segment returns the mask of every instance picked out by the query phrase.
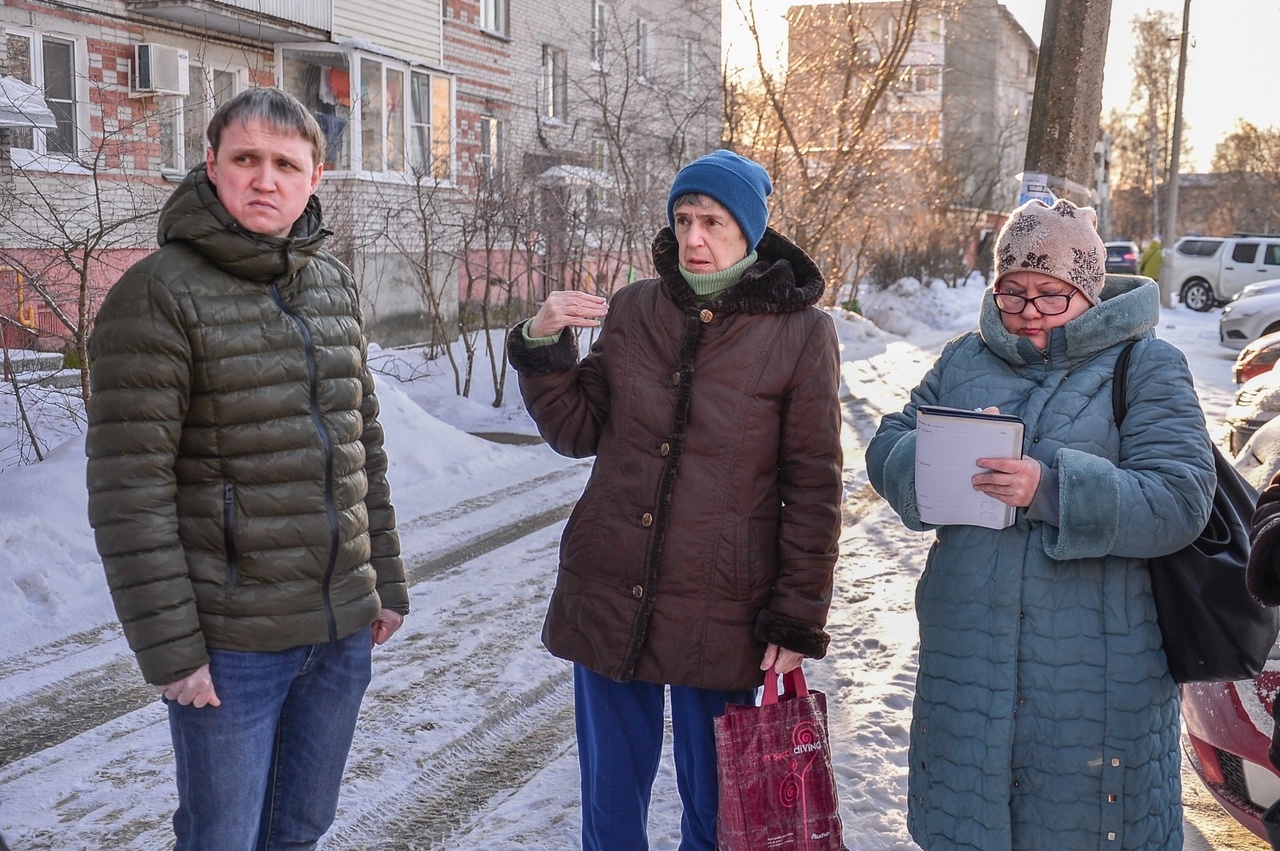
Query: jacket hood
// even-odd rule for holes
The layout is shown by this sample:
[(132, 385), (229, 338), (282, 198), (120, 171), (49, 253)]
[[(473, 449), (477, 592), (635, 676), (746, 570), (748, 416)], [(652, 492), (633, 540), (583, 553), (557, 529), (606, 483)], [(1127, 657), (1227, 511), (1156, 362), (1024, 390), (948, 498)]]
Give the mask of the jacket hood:
[(190, 171), (162, 207), (158, 227), (158, 244), (162, 246), (172, 242), (184, 242), (219, 269), (241, 279), (265, 283), (288, 277), (311, 261), (331, 232), (323, 228), (320, 201), (312, 194), (302, 215), (295, 223), (291, 235), (285, 238), (261, 235), (244, 229), (227, 211), (217, 196), (216, 189), (208, 177), (205, 165), (201, 164)]
[(1141, 277), (1107, 275), (1099, 303), (1050, 333), (1048, 349), (1042, 353), (1028, 340), (1013, 334), (1006, 329), (992, 298), (993, 287), (988, 287), (982, 298), (979, 332), (985, 344), (1001, 358), (1013, 364), (1048, 363), (1063, 366), (1075, 365), (1120, 342), (1140, 339), (1153, 333), (1159, 319), (1159, 289), (1154, 282)]
[(769, 227), (755, 250), (759, 260), (744, 272), (740, 280), (710, 301), (700, 303), (679, 271), (679, 248), (673, 230), (667, 226), (659, 232), (653, 241), (652, 254), (657, 273), (674, 301), (689, 313), (707, 307), (717, 312), (758, 313), (787, 313), (801, 310), (816, 304), (825, 291), (825, 281), (817, 265), (800, 247)]

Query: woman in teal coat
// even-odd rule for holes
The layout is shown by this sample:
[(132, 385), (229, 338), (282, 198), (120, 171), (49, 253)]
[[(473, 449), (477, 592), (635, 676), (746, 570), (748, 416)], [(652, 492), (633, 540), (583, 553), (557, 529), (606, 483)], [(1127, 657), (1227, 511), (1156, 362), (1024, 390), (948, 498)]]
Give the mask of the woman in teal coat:
[[(998, 237), (995, 284), (983, 299), (979, 329), (950, 341), (903, 411), (885, 417), (866, 454), (870, 481), (912, 530), (934, 529), (936, 537), (916, 592), (921, 651), (911, 730), (908, 821), (912, 838), (925, 849), (1181, 849), (1178, 695), (1163, 653), (1146, 559), (1182, 548), (1196, 537), (1208, 518), (1215, 481), (1211, 444), (1188, 367), (1180, 351), (1153, 336), (1160, 308), (1157, 287), (1132, 279), (1104, 285), (1103, 249), (1093, 209), (1033, 201), (1015, 210)], [(932, 527), (919, 519), (914, 472), (916, 409), (922, 405), (996, 409), (1024, 420), (1023, 459), (980, 459), (973, 487), (1017, 510), (1014, 524), (1002, 530), (973, 526)], [(1127, 342), (1136, 340), (1128, 382), (1128, 414), (1119, 428), (1113, 423), (1111, 389), (1116, 359)]]

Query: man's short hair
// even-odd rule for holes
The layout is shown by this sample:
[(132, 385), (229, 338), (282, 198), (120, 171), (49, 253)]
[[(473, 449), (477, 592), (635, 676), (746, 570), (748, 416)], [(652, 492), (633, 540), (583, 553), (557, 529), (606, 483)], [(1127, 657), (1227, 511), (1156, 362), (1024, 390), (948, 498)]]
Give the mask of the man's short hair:
[(211, 148), (216, 156), (223, 130), (234, 121), (244, 125), (257, 119), (278, 129), (295, 132), (311, 144), (313, 155), (313, 165), (319, 165), (323, 160), (325, 142), (323, 134), (316, 120), (300, 101), (285, 91), (272, 87), (254, 87), (241, 92), (219, 107), (210, 121), (206, 133)]

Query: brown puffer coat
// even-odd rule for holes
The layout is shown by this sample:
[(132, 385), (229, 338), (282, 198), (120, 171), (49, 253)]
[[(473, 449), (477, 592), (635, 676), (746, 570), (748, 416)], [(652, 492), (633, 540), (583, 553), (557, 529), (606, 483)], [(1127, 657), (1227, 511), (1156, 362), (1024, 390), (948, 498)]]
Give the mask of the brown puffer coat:
[(573, 457), (596, 456), (593, 472), (563, 534), (558, 578), (543, 630), (543, 642), (552, 653), (612, 678), (718, 689), (751, 689), (763, 680), (759, 667), (766, 641), (817, 659), (825, 654), (842, 491), (837, 339), (831, 318), (814, 306), (825, 287), (817, 266), (796, 246), (770, 229), (757, 248), (759, 259), (735, 286), (700, 305), (679, 273), (677, 242), (669, 228), (655, 238), (653, 253), (660, 278), (627, 285), (616, 293), (598, 340), (579, 365), (574, 335), (565, 333), (555, 345), (530, 349), (516, 326), (507, 343), (525, 402), (543, 435), (558, 452)]
[(237, 650), (271, 651), (342, 638), (371, 623), (381, 607), (407, 613), (408, 598), (386, 473), (387, 464), (372, 377), (366, 365), (361, 313), (352, 273), (320, 248), (327, 235), (314, 197), (288, 240), (245, 233), (224, 210), (202, 167), (193, 171), (167, 202), (160, 218), (160, 250), (129, 269), (104, 300), (89, 342), (91, 355), (87, 477), (90, 517), (116, 610), (145, 679), (154, 685), (174, 682), (207, 662), (206, 646)]

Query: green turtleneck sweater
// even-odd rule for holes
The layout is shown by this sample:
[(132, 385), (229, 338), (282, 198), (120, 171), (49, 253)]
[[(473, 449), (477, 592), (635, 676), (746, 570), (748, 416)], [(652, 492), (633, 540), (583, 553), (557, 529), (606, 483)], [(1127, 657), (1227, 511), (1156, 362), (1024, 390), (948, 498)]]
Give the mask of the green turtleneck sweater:
[[(713, 273), (701, 274), (691, 272), (681, 265), (678, 270), (695, 295), (699, 304), (708, 301), (724, 292), (740, 280), (745, 270), (757, 261), (757, 253), (753, 251), (733, 266)], [(529, 336), (528, 330), (530, 323), (526, 322), (522, 328), (523, 340), (528, 347), (534, 348), (555, 344), (560, 338), (560, 330), (553, 335), (535, 338)]]

